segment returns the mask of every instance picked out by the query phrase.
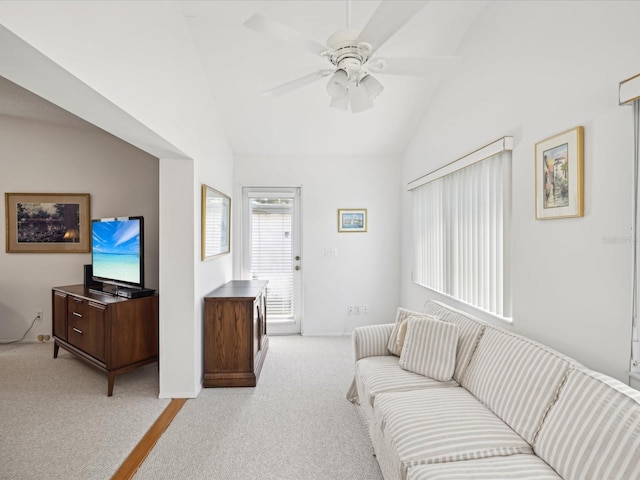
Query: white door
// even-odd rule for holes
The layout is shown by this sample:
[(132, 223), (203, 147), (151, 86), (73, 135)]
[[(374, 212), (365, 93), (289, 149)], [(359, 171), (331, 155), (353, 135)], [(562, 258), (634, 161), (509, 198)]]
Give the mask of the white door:
[(301, 281), (300, 188), (269, 188), (243, 187), (243, 253), (242, 270), (244, 279), (268, 280), (267, 301), (267, 333), (273, 335), (299, 334), (301, 330)]

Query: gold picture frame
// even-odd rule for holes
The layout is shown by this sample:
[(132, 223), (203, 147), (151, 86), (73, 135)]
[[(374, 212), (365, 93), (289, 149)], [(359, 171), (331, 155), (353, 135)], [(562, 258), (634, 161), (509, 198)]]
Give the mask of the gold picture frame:
[(62, 193), (5, 193), (6, 253), (87, 253), (91, 251), (90, 200), (90, 194)]
[(367, 214), (367, 209), (338, 209), (338, 232), (345, 232), (349, 233), (360, 232), (367, 232), (368, 225)]
[(553, 219), (579, 217), (584, 216), (584, 157), (584, 130), (583, 126), (579, 126), (548, 138), (535, 144), (535, 210), (537, 219)]
[(230, 244), (231, 198), (221, 192), (203, 184), (202, 189), (201, 251), (201, 256), (202, 262), (230, 252)]

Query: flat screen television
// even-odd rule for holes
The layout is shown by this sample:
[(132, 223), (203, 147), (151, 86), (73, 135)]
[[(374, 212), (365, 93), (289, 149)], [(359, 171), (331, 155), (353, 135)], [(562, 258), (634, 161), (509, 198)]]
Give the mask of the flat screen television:
[(93, 279), (104, 284), (116, 286), (116, 295), (118, 286), (144, 289), (144, 218), (139, 216), (96, 219), (92, 220), (92, 271)]

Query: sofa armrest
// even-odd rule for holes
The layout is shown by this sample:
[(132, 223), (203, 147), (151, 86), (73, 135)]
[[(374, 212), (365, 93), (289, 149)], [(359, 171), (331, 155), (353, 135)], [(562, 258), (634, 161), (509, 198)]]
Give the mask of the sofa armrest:
[(377, 325), (373, 325), (354, 328), (352, 337), (356, 362), (362, 358), (374, 356), (387, 356), (392, 355), (387, 348), (388, 341), (395, 324), (381, 324)]

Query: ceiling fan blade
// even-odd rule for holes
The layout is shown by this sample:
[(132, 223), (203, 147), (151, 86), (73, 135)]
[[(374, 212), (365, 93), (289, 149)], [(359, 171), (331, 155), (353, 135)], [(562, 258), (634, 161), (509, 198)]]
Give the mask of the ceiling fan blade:
[(417, 13), (425, 6), (426, 1), (410, 0), (389, 0), (382, 1), (373, 15), (363, 29), (358, 37), (357, 42), (364, 42), (372, 45), (372, 51), (376, 51), (379, 48)]
[(443, 76), (449, 73), (460, 64), (460, 58), (452, 56), (442, 56), (438, 57), (414, 58), (405, 57), (375, 58), (369, 62), (371, 72), (376, 74), (383, 74), (409, 76)]
[(275, 96), (275, 97), (283, 95), (307, 85), (323, 77), (325, 77), (333, 73), (333, 70), (320, 70), (290, 81), (265, 91), (261, 94), (267, 96)]
[(317, 55), (321, 54), (329, 49), (325, 46), (313, 40), (307, 38), (295, 30), (281, 23), (271, 20), (260, 14), (255, 14), (243, 23), (245, 26), (260, 33), (276, 38), (282, 41), (290, 43), (311, 53)]

